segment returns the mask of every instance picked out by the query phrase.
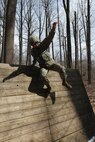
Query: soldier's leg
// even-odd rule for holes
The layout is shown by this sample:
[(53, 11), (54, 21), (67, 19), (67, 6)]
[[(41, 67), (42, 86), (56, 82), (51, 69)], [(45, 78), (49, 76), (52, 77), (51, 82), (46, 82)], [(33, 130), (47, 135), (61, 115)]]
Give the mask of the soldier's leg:
[(48, 91), (47, 91), (50, 95), (50, 97), (53, 105), (55, 102), (55, 93), (56, 92), (52, 91), (49, 81), (47, 77), (48, 70), (44, 68), (42, 68), (41, 71), (41, 77), (43, 81), (43, 82), (47, 87)]
[(41, 78), (43, 82), (47, 87), (48, 91), (52, 90), (51, 89), (51, 87), (49, 81), (47, 77), (48, 70), (44, 68), (41, 68)]
[(61, 64), (54, 63), (54, 64), (50, 66), (50, 69), (58, 72), (59, 73), (62, 80), (62, 84), (66, 86), (68, 88), (72, 88), (72, 87), (67, 81), (67, 75), (65, 69), (65, 67), (60, 65)]

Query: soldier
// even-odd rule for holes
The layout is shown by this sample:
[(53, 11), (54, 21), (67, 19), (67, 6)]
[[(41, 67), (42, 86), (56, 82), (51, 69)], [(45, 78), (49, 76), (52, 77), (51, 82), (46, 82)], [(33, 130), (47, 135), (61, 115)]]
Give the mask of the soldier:
[(47, 74), (49, 70), (57, 71), (59, 73), (62, 80), (62, 84), (66, 86), (68, 88), (72, 88), (72, 86), (68, 83), (66, 79), (67, 77), (65, 70), (65, 67), (60, 65), (61, 64), (56, 63), (51, 57), (50, 53), (46, 50), (48, 49), (50, 44), (52, 41), (55, 34), (55, 30), (56, 28), (57, 22), (54, 22), (51, 30), (48, 36), (41, 42), (39, 42), (39, 41), (36, 37), (32, 36), (30, 36), (30, 43), (33, 48), (31, 50), (31, 55), (32, 55), (34, 60), (33, 61), (33, 65), (37, 64), (35, 63), (38, 62), (41, 69), (41, 76), (44, 81), (44, 83), (47, 87), (50, 91), (51, 90), (50, 83), (49, 85), (49, 80), (47, 78)]

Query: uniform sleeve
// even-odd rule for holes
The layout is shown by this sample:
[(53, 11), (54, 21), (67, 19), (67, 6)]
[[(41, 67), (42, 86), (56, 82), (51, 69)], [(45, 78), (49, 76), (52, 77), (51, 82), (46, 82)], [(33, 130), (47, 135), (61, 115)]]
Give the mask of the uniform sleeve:
[(52, 41), (55, 34), (55, 28), (52, 28), (48, 36), (40, 43), (39, 47), (40, 49), (40, 53), (41, 53), (49, 48), (49, 46)]
[(37, 57), (38, 59), (37, 55), (37, 51), (36, 53), (35, 51), (32, 47), (31, 54), (33, 58), (33, 65), (32, 63), (33, 67), (37, 62)]

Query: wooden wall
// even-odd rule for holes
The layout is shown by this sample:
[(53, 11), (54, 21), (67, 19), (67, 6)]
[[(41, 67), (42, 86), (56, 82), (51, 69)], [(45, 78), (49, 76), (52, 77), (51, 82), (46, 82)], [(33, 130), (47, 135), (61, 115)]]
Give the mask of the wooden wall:
[[(50, 95), (45, 100), (43, 93), (41, 97), (41, 93), (36, 93), (39, 89), (40, 85), (38, 77), (36, 79), (33, 85), (33, 76), (35, 71), (31, 74), (32, 71), (30, 67), (21, 66), (20, 68), (6, 64), (0, 64), (0, 142), (56, 142), (87, 142), (95, 133), (94, 126), (95, 128), (95, 123), (94, 114), (91, 106), (86, 92), (82, 81), (79, 72), (76, 70), (67, 70), (68, 77), (68, 81), (72, 84), (73, 88), (69, 90), (61, 84), (61, 80), (58, 73), (49, 70), (48, 76), (49, 81), (50, 79), (51, 86), (53, 91), (55, 91), (55, 104), (53, 104)], [(4, 78), (9, 76), (8, 80), (2, 82)]]

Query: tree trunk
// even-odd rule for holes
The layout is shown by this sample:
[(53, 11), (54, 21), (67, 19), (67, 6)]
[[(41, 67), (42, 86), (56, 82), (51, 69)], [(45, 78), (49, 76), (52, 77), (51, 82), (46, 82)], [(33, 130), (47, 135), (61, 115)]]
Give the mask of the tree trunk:
[(40, 0), (39, 1), (39, 41), (41, 41), (41, 33), (42, 21), (42, 16), (41, 18), (42, 14), (41, 11), (41, 7)]
[(45, 15), (46, 21), (45, 25), (46, 23), (45, 28), (45, 35), (47, 38), (48, 34), (48, 19), (47, 8), (45, 10)]
[[(28, 31), (26, 32), (28, 32), (28, 36), (27, 49), (27, 54), (26, 63), (27, 65), (31, 65), (31, 52), (30, 39), (29, 39), (32, 25), (32, 15), (31, 17), (32, 13), (32, 7), (33, 9), (32, 5), (32, 1), (30, 0), (29, 3), (29, 10), (27, 14), (28, 14), (27, 17), (28, 15), (27, 23), (27, 27)], [(27, 6), (28, 6), (28, 5), (27, 4)]]
[(78, 69), (78, 25), (77, 21), (78, 23), (77, 19), (76, 12), (74, 12), (74, 29), (73, 27), (74, 31), (74, 35), (75, 45), (75, 69)]
[(7, 8), (6, 15), (6, 23), (5, 32), (5, 36), (4, 51), (4, 62), (7, 63), (12, 64), (13, 63), (13, 59), (14, 45), (14, 34), (15, 20), (16, 6), (17, 0), (8, 0)]
[(81, 78), (82, 76), (82, 54), (81, 41), (81, 30), (83, 29), (80, 29), (79, 32), (79, 38), (80, 50), (80, 66)]
[(2, 45), (1, 58), (1, 62), (4, 63), (4, 49), (5, 37), (5, 26), (6, 22), (5, 24), (6, 16), (6, 12), (7, 2), (9, 1), (5, 0), (4, 1), (4, 11), (3, 22), (2, 20), (3, 26), (2, 25), (3, 30), (2, 28), (3, 32), (2, 41)]
[[(54, 59), (55, 58), (54, 55), (54, 44), (52, 39), (52, 58)], [(50, 13), (49, 11), (48, 21), (50, 29), (51, 31), (51, 22), (50, 17), (51, 19), (50, 14)]]
[(90, 42), (91, 44), (90, 38), (90, 34), (91, 36), (90, 31), (90, 1), (88, 0), (87, 5), (87, 10), (88, 8), (87, 15), (87, 56), (88, 70), (88, 84), (91, 84), (91, 51)]
[(31, 49), (30, 42), (29, 36), (30, 38), (30, 28), (28, 26), (28, 36), (27, 49), (27, 54), (26, 65), (31, 65), (31, 51), (30, 53)]
[(59, 14), (59, 9), (58, 0), (57, 1), (57, 14), (58, 22), (58, 26), (59, 38), (59, 42), (60, 54), (60, 64), (62, 64), (62, 55), (61, 42), (61, 36), (60, 27)]
[[(1, 25), (0, 27), (0, 47), (1, 45)], [(0, 64), (1, 62), (2, 52), (2, 48), (1, 50), (0, 60)]]
[(21, 10), (20, 11), (21, 15), (20, 13), (20, 19), (19, 23), (20, 21), (19, 32), (19, 63), (21, 66), (22, 62), (22, 35), (23, 29), (22, 25), (23, 27), (22, 15), (23, 9), (23, 5), (22, 0), (21, 0), (20, 5)]
[(70, 27), (70, 19), (69, 15), (70, 11), (70, 7), (69, 4), (70, 4), (69, 0), (67, 0), (67, 5), (66, 7), (65, 0), (63, 0), (63, 4), (66, 14), (66, 19), (67, 25), (66, 23), (67, 37), (67, 67), (70, 68), (72, 67), (72, 60), (71, 47), (71, 40)]

